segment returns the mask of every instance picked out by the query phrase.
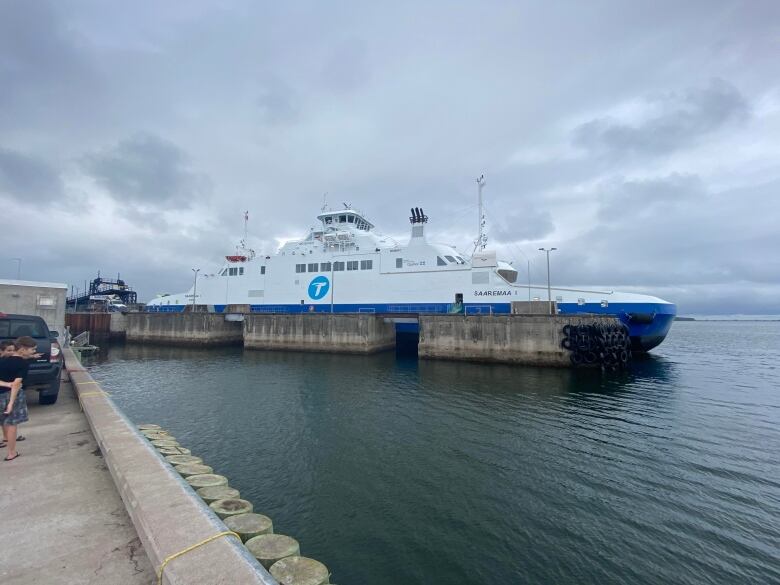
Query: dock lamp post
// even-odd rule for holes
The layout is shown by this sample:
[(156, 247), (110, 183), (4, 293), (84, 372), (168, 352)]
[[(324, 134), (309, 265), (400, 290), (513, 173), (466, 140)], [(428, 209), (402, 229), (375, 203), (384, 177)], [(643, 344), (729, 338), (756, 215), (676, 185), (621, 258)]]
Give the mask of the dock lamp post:
[(194, 273), (193, 299), (192, 303), (193, 309), (194, 312), (196, 302), (197, 292), (197, 283), (198, 273), (200, 269), (198, 268), (191, 268)]
[(546, 253), (547, 267), (547, 281), (549, 309), (550, 316), (553, 314), (552, 305), (551, 293), (550, 276), (550, 252), (558, 249), (554, 247), (547, 249), (541, 247), (537, 249)]

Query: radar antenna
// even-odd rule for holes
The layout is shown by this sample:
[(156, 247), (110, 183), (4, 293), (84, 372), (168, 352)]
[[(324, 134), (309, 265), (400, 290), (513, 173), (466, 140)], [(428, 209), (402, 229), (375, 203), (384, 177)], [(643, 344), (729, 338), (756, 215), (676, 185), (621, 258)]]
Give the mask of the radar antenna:
[(485, 250), (488, 238), (485, 229), (486, 222), (483, 207), (483, 203), (482, 190), (486, 182), (483, 174), (476, 180), (478, 187), (478, 203), (479, 213), (478, 236), (476, 240), (475, 239), (474, 253), (478, 251), (483, 251)]

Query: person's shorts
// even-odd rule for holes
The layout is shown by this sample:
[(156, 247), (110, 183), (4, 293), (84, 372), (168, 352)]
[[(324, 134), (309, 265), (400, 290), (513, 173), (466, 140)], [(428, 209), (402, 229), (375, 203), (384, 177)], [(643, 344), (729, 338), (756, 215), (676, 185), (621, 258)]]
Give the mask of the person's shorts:
[(4, 413), (10, 399), (11, 391), (3, 392), (0, 396), (0, 425), (16, 425), (28, 421), (28, 410), (26, 401), (24, 388), (21, 388), (17, 396), (11, 413), (7, 415)]

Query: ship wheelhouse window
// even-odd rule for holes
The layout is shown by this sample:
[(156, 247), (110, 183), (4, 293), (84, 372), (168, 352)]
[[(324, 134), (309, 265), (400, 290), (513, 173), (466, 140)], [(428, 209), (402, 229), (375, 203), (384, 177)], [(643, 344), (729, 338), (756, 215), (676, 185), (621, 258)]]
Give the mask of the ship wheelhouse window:
[(314, 262), (316, 263), (309, 263), (308, 266), (308, 272), (317, 272), (318, 270), (318, 263)]
[(306, 272), (306, 264), (296, 264), (296, 273), (302, 273)]
[(437, 266), (445, 266), (448, 264), (439, 256), (437, 256)]
[(228, 269), (226, 268), (219, 273), (220, 276), (224, 276), (228, 274)]
[(331, 263), (329, 262), (324, 262), (320, 264), (320, 271), (323, 272), (330, 272), (331, 270)]
[(331, 224), (332, 222), (332, 217), (327, 217), (324, 219), (324, 223), (327, 224)]
[(347, 222), (350, 223), (354, 223), (355, 217), (351, 215), (350, 215), (348, 216), (347, 217)]
[(502, 269), (497, 270), (498, 275), (502, 278), (509, 283), (514, 283), (517, 281), (518, 273), (516, 270), (508, 269)]
[(356, 260), (354, 261), (347, 261), (347, 270), (350, 271), (358, 270), (358, 266), (359, 262)]
[(344, 271), (345, 266), (344, 262), (337, 261), (333, 263), (333, 271)]
[(373, 265), (373, 261), (371, 260), (361, 260), (360, 263), (360, 269), (363, 270), (372, 270)]
[(238, 272), (238, 268), (232, 267), (230, 268), (229, 269), (229, 276), (236, 276)]
[(239, 275), (243, 275), (244, 273), (244, 267), (239, 267), (238, 272)]
[(454, 257), (449, 255), (446, 255), (445, 258), (451, 263), (456, 263), (456, 261)]
[(266, 266), (262, 266), (261, 265), (260, 270), (261, 275), (264, 275), (266, 272)]
[(465, 264), (465, 260), (460, 256), (456, 256), (456, 257), (460, 264)]
[(348, 216), (344, 215), (340, 215), (339, 218), (339, 222), (342, 223), (346, 223), (347, 219), (345, 218)]
[(401, 258), (396, 258), (396, 268), (403, 268), (403, 259)]

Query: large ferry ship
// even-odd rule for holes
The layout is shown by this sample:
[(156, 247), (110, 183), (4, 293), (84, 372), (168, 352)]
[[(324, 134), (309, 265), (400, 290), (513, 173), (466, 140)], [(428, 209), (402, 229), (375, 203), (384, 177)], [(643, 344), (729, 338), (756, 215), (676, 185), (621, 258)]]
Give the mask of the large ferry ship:
[(634, 350), (647, 351), (663, 341), (676, 314), (676, 306), (659, 298), (637, 294), (522, 283), (517, 269), (485, 248), (484, 221), (480, 205), (480, 232), (470, 257), (448, 245), (429, 242), (426, 236), (428, 218), (420, 208), (413, 208), (410, 215), (411, 235), (405, 245), (377, 231), (363, 213), (346, 205), (341, 211), (323, 210), (305, 238), (286, 242), (275, 255), (257, 255), (242, 241), (234, 254), (226, 256), (224, 264), (214, 273), (196, 275), (193, 287), (182, 293), (161, 296), (147, 303), (147, 311), (173, 312), (183, 311), (187, 305), (207, 305), (209, 311), (224, 312), (231, 305), (248, 305), (251, 312), (299, 313), (304, 312), (441, 313), (490, 314), (510, 313), (513, 301), (549, 300), (559, 314), (613, 314), (628, 326)]

